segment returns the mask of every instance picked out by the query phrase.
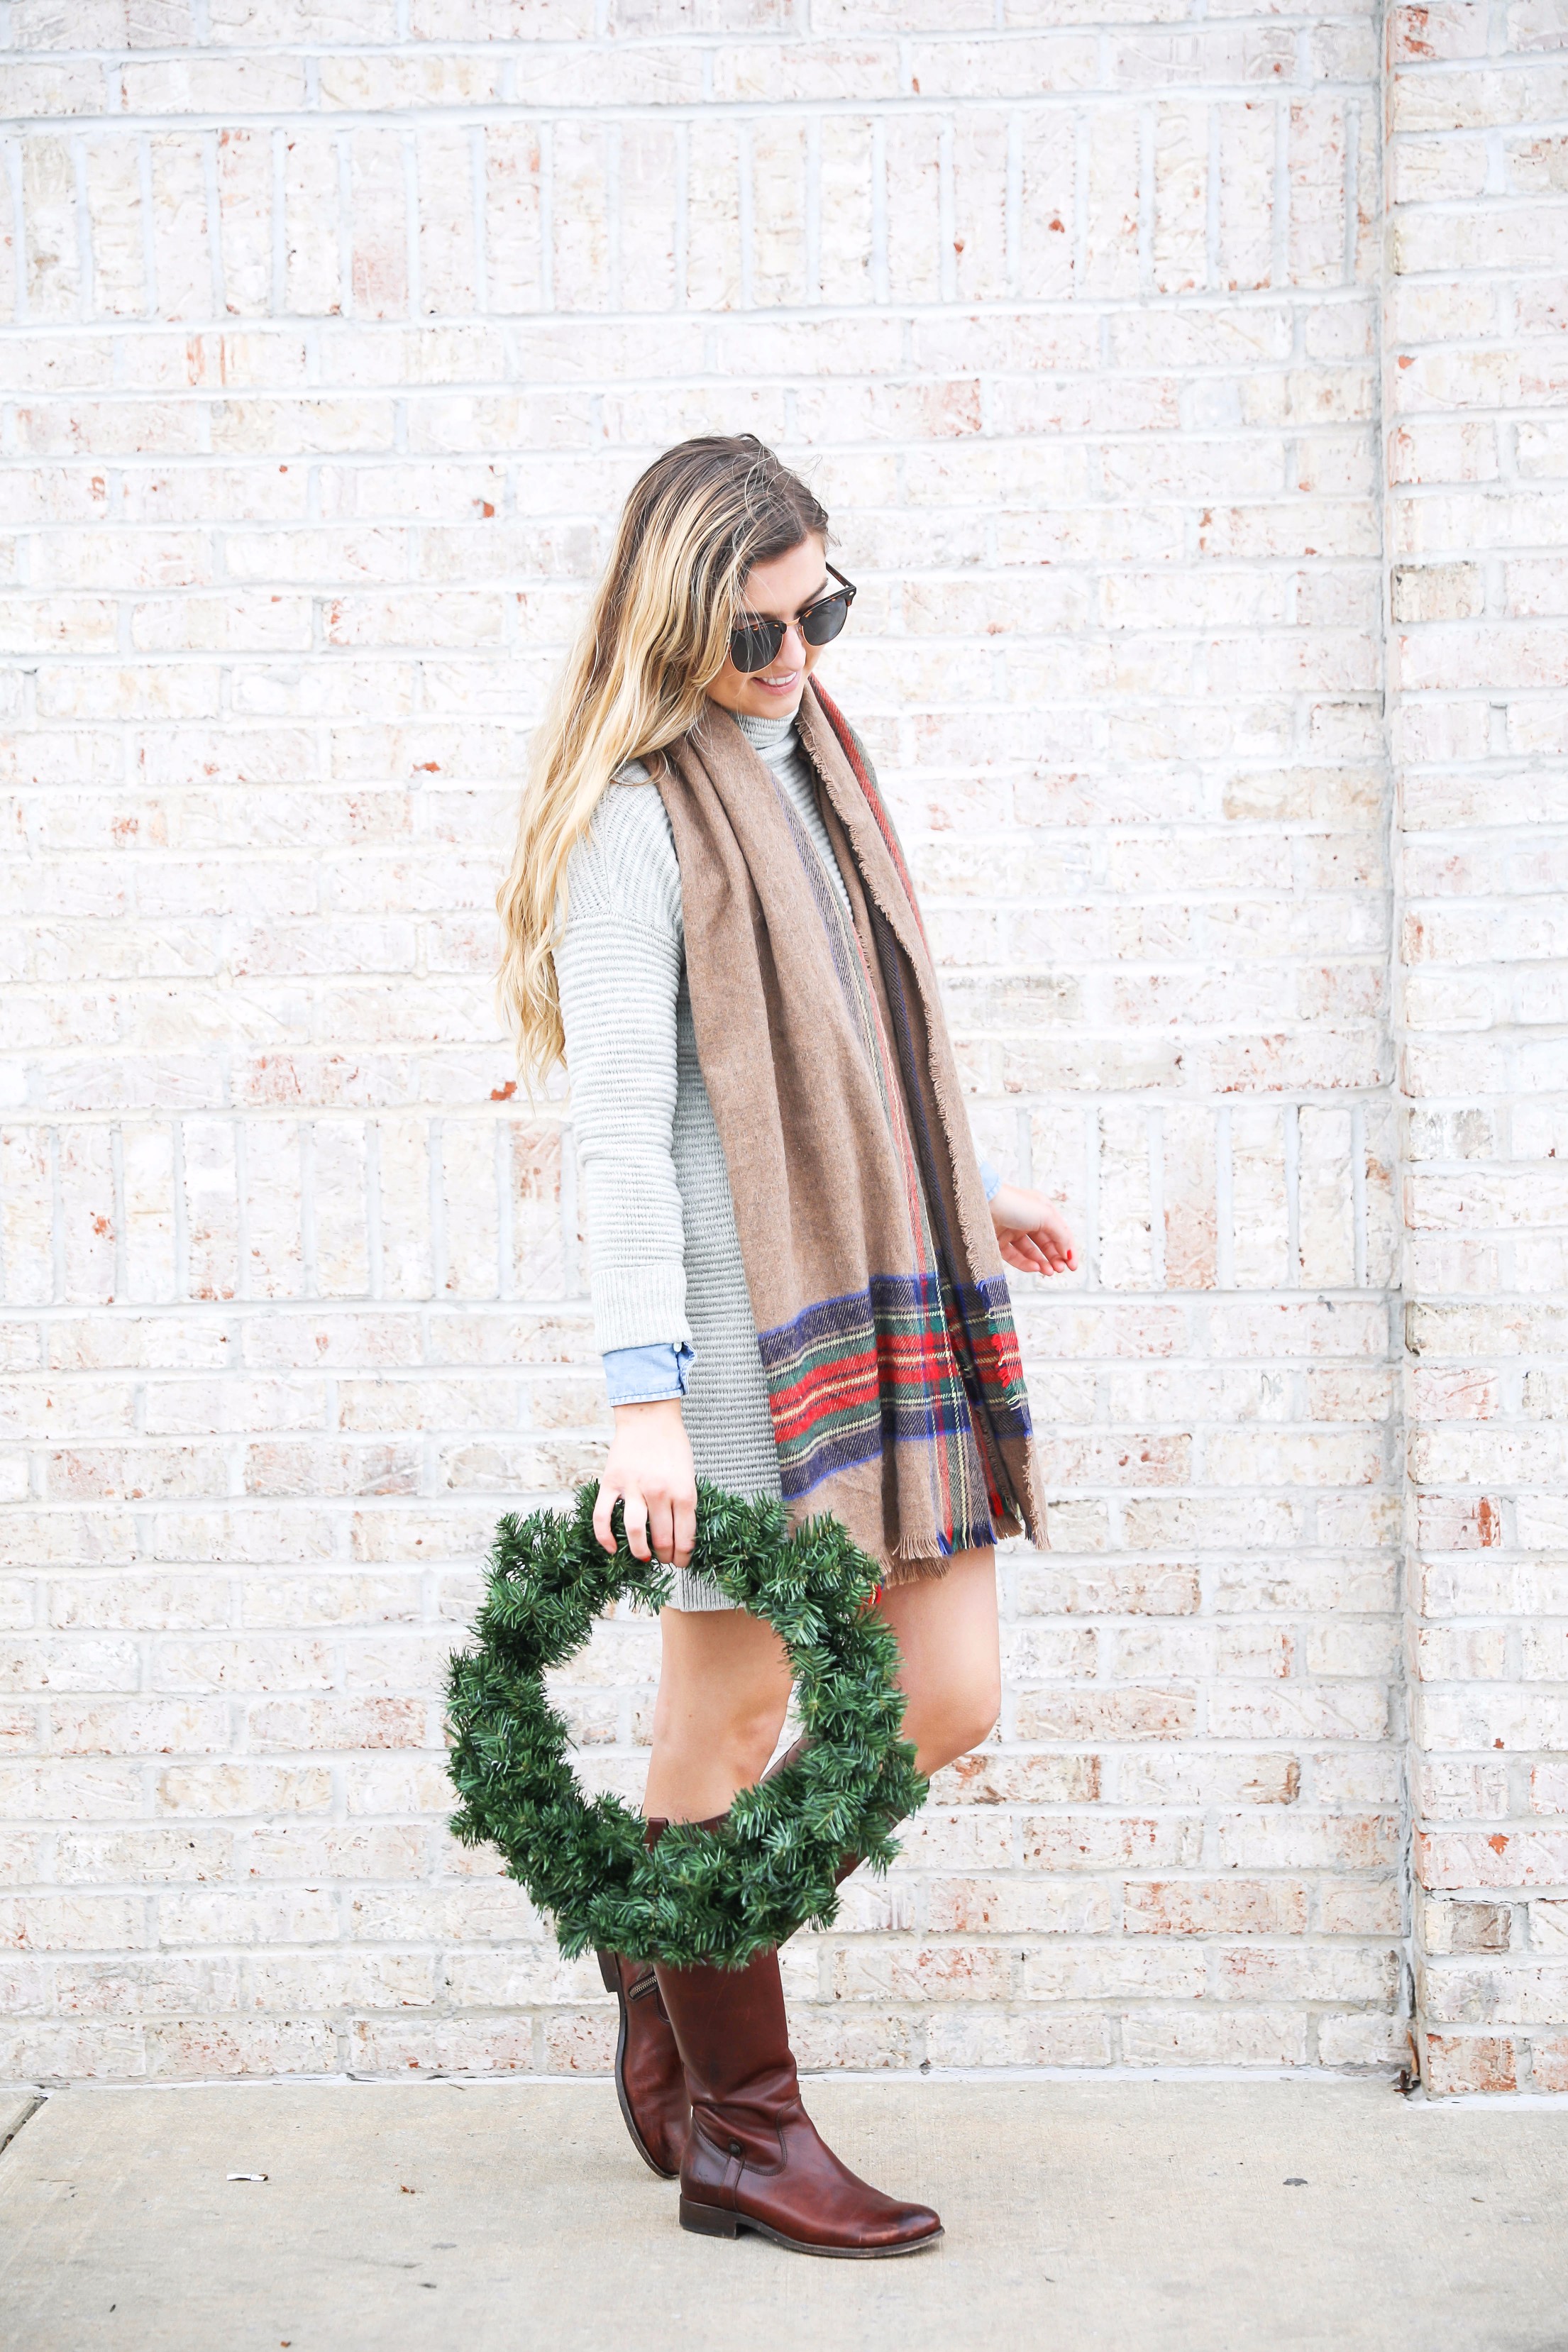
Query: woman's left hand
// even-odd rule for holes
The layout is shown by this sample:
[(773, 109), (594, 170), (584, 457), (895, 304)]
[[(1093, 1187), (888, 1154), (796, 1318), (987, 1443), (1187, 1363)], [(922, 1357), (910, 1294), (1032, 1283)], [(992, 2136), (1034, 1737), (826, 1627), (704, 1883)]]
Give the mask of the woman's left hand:
[(1002, 1255), (1007, 1264), (1018, 1270), (1047, 1276), (1077, 1269), (1071, 1234), (1059, 1210), (1040, 1192), (1003, 1183), (989, 1203)]

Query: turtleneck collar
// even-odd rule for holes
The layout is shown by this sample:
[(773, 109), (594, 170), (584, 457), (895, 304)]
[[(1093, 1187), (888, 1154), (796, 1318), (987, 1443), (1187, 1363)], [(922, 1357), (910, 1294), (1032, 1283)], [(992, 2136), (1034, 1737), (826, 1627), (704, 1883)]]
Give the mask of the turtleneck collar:
[(792, 713), (777, 719), (767, 719), (739, 713), (732, 713), (742, 733), (754, 749), (761, 751), (782, 743), (795, 728), (796, 713)]

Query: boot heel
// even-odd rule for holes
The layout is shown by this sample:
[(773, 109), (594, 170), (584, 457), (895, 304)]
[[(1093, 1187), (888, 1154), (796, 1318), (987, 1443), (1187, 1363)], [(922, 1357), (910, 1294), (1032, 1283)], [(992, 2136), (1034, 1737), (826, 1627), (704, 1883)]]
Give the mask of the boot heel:
[(738, 2236), (740, 2229), (738, 2218), (733, 2212), (682, 2199), (679, 2205), (679, 2225), (688, 2231), (731, 2240)]
[(600, 1950), (595, 1953), (598, 1963), (602, 1980), (606, 1991), (616, 1992), (620, 1983), (619, 1973), (615, 1955), (607, 1951)]

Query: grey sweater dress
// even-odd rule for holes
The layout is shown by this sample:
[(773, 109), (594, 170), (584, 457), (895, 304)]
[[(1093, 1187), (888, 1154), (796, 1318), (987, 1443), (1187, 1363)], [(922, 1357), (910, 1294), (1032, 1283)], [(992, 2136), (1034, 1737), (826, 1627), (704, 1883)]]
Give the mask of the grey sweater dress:
[[(683, 1412), (698, 1475), (744, 1496), (780, 1494), (776, 1449), (725, 1160), (698, 1056), (686, 974), (679, 867), (660, 795), (639, 762), (621, 769), (567, 866), (567, 918), (554, 951), (591, 1261), (591, 1293), (597, 1346), (604, 1352), (657, 1343), (688, 1344), (694, 1352)], [(802, 819), (840, 897), (848, 903), (793, 719), (740, 719), (736, 721)], [(712, 1582), (677, 1571), (674, 1606), (697, 1611), (731, 1607)]]

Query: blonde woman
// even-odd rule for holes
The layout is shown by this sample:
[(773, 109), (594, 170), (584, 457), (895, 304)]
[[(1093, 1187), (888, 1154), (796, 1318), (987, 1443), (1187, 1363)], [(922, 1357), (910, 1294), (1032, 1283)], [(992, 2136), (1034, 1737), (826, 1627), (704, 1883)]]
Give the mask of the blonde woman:
[[(742, 1495), (783, 1496), (792, 1519), (831, 1511), (885, 1570), (881, 1606), (901, 1649), (906, 1732), (927, 1775), (985, 1738), (1000, 1705), (994, 1540), (1024, 1528), (1041, 1539), (1041, 1515), (1004, 1265), (1048, 1276), (1074, 1264), (1070, 1235), (1044, 1195), (1001, 1183), (976, 1161), (913, 891), (863, 747), (812, 674), (847, 620), (856, 589), (827, 560), (828, 518), (809, 490), (753, 437), (691, 440), (656, 460), (628, 497), (609, 564), (540, 739), (501, 908), (507, 940), (501, 983), (530, 1066), (568, 1066), (591, 1251), (593, 1307), (615, 1421), (595, 1527), (607, 1550), (618, 1499), (633, 1552), (673, 1565), (645, 1804), (650, 1841), (668, 1821), (716, 1821), (770, 1763), (790, 1697), (787, 1659), (776, 1633), (689, 1573), (698, 1475)], [(912, 2252), (942, 2233), (937, 2214), (862, 2183), (828, 2151), (802, 2108), (774, 1953), (737, 1972), (600, 1959), (621, 2011), (616, 2080), (632, 2139), (655, 2171), (680, 2178), (682, 2226), (722, 2237), (749, 2228), (807, 2253), (866, 2257)]]

